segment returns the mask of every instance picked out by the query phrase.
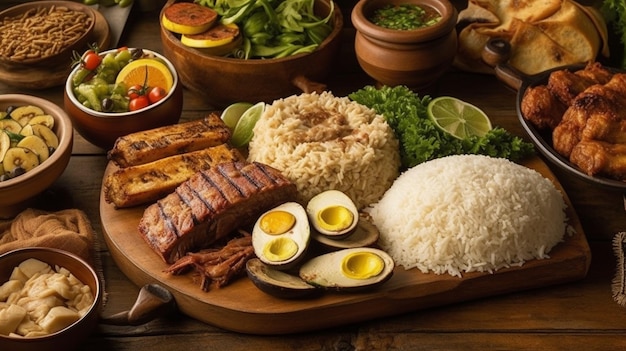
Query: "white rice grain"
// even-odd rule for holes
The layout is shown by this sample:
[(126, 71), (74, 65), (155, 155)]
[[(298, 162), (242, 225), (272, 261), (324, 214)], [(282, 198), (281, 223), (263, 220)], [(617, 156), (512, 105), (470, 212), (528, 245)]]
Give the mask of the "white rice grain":
[(536, 171), (504, 159), (473, 155), (458, 155), (432, 160), (414, 167), (403, 173), (379, 201), (367, 209), (381, 233), (380, 244), (394, 259), (396, 263), (407, 269), (416, 268), (425, 273), (429, 272), (459, 276), (464, 272), (493, 272), (502, 268), (521, 265), (528, 260), (548, 258), (549, 251), (562, 240), (566, 230), (565, 204), (561, 194), (550, 181)]

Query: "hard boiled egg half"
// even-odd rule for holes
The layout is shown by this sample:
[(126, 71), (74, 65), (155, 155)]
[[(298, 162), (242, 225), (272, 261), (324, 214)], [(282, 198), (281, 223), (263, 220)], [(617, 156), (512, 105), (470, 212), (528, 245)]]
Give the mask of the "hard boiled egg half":
[(395, 265), (393, 259), (385, 251), (374, 248), (351, 248), (332, 252), (315, 257), (306, 262), (300, 267), (299, 274), (301, 279), (310, 284), (328, 289), (343, 290), (352, 290), (370, 288), (380, 285), (385, 282), (392, 276)]
[(253, 227), (252, 236), (252, 243), (256, 256), (264, 263), (279, 269), (288, 269), (301, 260), (308, 247), (310, 238), (310, 227), (305, 209), (299, 204), (295, 202), (287, 202), (276, 207), (266, 212), (260, 216)]

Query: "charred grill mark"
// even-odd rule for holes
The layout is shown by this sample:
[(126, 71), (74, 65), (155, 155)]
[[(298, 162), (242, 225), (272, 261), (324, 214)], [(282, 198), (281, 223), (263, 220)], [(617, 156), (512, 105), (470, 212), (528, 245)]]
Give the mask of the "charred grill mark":
[(146, 141), (142, 140), (141, 141), (137, 141), (130, 144), (130, 147), (135, 150), (141, 150), (149, 147), (149, 145)]
[(246, 172), (246, 168), (249, 166), (252, 166), (259, 169), (258, 165), (254, 164), (252, 165), (248, 165), (244, 163), (239, 163), (235, 165), (237, 169), (243, 177), (245, 177), (255, 188), (259, 189), (263, 187), (264, 183), (259, 178), (254, 176), (257, 173)]
[(196, 189), (190, 188), (194, 195), (201, 203), (205, 205), (209, 212), (209, 213), (213, 214), (216, 213), (216, 210), (209, 201), (202, 196), (201, 195)]
[(163, 221), (166, 227), (178, 237), (180, 237), (182, 233), (179, 233), (178, 229), (174, 224), (172, 219), (166, 211), (164, 206), (163, 205), (162, 201), (157, 201), (157, 203), (159, 210), (160, 216), (159, 216)]
[(256, 162), (252, 163), (252, 164), (258, 168), (272, 183), (272, 184), (277, 185), (285, 182), (283, 180), (276, 177), (273, 173), (268, 170), (267, 166), (262, 165)]
[[(214, 190), (216, 191), (225, 202), (229, 203), (228, 199), (222, 188), (215, 182), (213, 178), (209, 173), (210, 172), (202, 172), (200, 173), (205, 182), (206, 181)], [(205, 199), (208, 200), (210, 199)]]
[(235, 181), (235, 177), (239, 177), (243, 174), (237, 170), (235, 165), (232, 167), (217, 167), (217, 171), (238, 193), (240, 197), (244, 197), (248, 195), (244, 188), (239, 184)]
[[(196, 225), (200, 223), (202, 219), (197, 216), (198, 212), (194, 204), (198, 202), (193, 200), (198, 200), (194, 196), (193, 190), (188, 187), (187, 183), (182, 183), (175, 191), (183, 203), (191, 209), (191, 213), (193, 220), (194, 224)], [(203, 204), (205, 203), (199, 200), (199, 204)]]

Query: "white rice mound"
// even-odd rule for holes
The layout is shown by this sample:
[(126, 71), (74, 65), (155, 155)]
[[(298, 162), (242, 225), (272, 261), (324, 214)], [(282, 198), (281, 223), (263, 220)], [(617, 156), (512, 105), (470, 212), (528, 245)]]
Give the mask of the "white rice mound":
[(448, 274), (461, 277), (463, 272), (493, 272), (501, 268), (521, 265), (528, 260), (549, 258), (548, 254), (553, 247), (562, 241), (567, 228), (565, 211), (566, 205), (561, 194), (550, 181), (536, 171), (504, 159), (473, 155), (458, 155), (437, 159), (420, 164), (404, 172), (378, 202), (367, 209), (380, 232), (380, 245), (393, 257), (395, 262), (406, 269), (417, 268), (423, 273)]
[(300, 197), (299, 201), (305, 203), (320, 192), (333, 189), (344, 192), (351, 198), (359, 209), (379, 200), (384, 193), (399, 175), (400, 159), (398, 142), (392, 130), (383, 117), (371, 109), (350, 100), (346, 97), (335, 97), (329, 92), (321, 93), (305, 93), (277, 100), (268, 106), (253, 130), (253, 136), (249, 144), (248, 160), (264, 163), (278, 169), (289, 179), (296, 184)]

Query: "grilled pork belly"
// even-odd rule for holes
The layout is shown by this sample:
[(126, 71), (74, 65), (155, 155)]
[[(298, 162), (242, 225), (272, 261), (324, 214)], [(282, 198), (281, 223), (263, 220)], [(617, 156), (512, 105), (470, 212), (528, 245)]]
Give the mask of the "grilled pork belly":
[(208, 169), (222, 162), (240, 161), (245, 159), (240, 152), (226, 145), (220, 145), (178, 155), (168, 157), (144, 164), (119, 169), (109, 174), (103, 182), (103, 190), (105, 201), (112, 204), (117, 208), (124, 208), (152, 202), (172, 192), (179, 185), (188, 179), (198, 171)]
[(121, 167), (135, 166), (178, 154), (194, 151), (226, 143), (230, 138), (231, 132), (216, 113), (211, 113), (204, 118), (192, 121), (129, 134), (117, 139), (114, 146), (108, 153), (108, 158)]
[(177, 187), (175, 191), (146, 208), (139, 224), (139, 232), (151, 248), (167, 263), (173, 263), (188, 253), (199, 250), (228, 235), (237, 229), (251, 224), (264, 212), (287, 201), (293, 201), (296, 197), (296, 186), (277, 170), (261, 163), (249, 163), (244, 161), (221, 163), (214, 167), (197, 173)]

